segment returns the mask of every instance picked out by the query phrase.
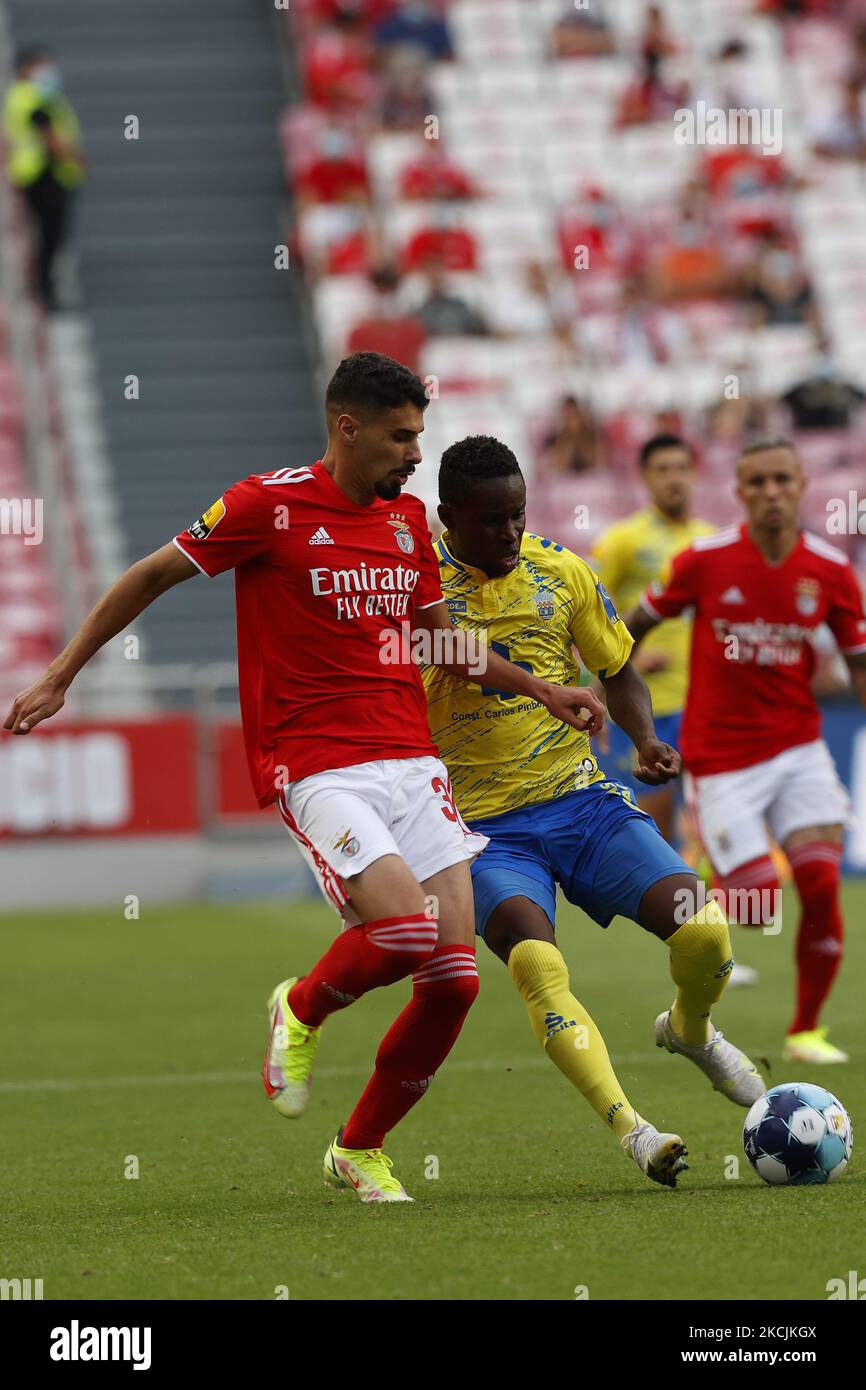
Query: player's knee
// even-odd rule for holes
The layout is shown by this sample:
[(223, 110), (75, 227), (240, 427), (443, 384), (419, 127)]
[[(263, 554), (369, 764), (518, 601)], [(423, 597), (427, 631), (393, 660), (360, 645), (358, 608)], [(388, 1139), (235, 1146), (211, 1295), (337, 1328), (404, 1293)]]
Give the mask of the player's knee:
[(521, 994), (528, 1003), (539, 1002), (555, 994), (568, 990), (570, 985), (568, 967), (558, 947), (550, 942), (533, 939), (523, 939), (512, 950), (508, 959), (508, 968)]
[(700, 957), (708, 974), (723, 980), (729, 974), (733, 963), (728, 922), (727, 917), (715, 897), (709, 897), (694, 915), (671, 937), (672, 965), (676, 979), (675, 960)]
[(721, 895), (720, 905), (726, 914), (728, 920), (739, 925), (761, 927), (771, 924), (778, 913), (780, 886), (775, 865), (769, 856), (763, 856), (739, 867), (717, 881), (717, 890)]
[(465, 1015), (478, 995), (479, 982), (474, 948), (462, 945), (440, 946), (412, 976), (415, 994), (434, 1004), (438, 1012), (452, 1013), (456, 1018)]
[(813, 910), (828, 911), (834, 904), (840, 893), (842, 846), (829, 842), (808, 842), (793, 848), (787, 855), (799, 894), (804, 904), (808, 901)]
[(362, 931), (368, 944), (375, 948), (371, 961), (371, 971), (375, 976), (369, 987), (395, 982), (411, 974), (428, 961), (435, 951), (438, 943), (438, 920), (425, 914), (415, 914), (408, 916), (380, 920), (365, 924), (357, 930)]

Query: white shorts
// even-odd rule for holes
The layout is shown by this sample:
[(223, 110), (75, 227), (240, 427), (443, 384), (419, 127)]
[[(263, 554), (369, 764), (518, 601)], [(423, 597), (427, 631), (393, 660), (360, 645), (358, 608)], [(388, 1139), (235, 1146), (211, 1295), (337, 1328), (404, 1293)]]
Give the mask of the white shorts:
[(384, 855), (395, 854), (403, 859), (420, 883), (458, 862), (474, 860), (489, 842), (486, 836), (469, 830), (457, 809), (447, 771), (440, 759), (430, 756), (372, 761), (317, 773), (287, 785), (276, 801), (285, 825), (315, 874), (324, 896), (349, 924), (358, 920), (350, 907), (344, 880), (355, 876)]
[(806, 827), (848, 823), (852, 803), (838, 775), (826, 742), (821, 739), (786, 750), (770, 759), (737, 771), (687, 778), (687, 793), (704, 847), (719, 876), (726, 876), (739, 866), (771, 853), (768, 828), (779, 845), (794, 831)]

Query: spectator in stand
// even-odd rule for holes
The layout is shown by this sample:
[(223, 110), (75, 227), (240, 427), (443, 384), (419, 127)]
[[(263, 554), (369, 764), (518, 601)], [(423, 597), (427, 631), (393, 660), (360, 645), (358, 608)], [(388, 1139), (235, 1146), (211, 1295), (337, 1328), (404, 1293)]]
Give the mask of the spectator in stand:
[(362, 143), (341, 124), (337, 116), (329, 113), (329, 118), (315, 138), (315, 145), (310, 159), (298, 171), (295, 183), (296, 194), (301, 204), (369, 200), (369, 187)]
[(551, 48), (553, 57), (566, 59), (575, 58), (590, 58), (614, 54), (615, 44), (607, 24), (600, 0), (594, 0), (592, 6), (578, 8), (573, 4), (563, 8), (563, 13), (554, 25), (551, 35)]
[(87, 164), (83, 151), (80, 126), (72, 106), (63, 93), (61, 75), (51, 51), (41, 44), (22, 49), (16, 56), (16, 75), (5, 98), (6, 170), (11, 183), (18, 188), (29, 208), (36, 234), (36, 291), (48, 311), (60, 309), (55, 283), (55, 262), (67, 239), (75, 193), (85, 181)]
[(577, 339), (583, 361), (590, 363), (597, 361), (629, 367), (649, 367), (681, 358), (687, 350), (689, 343), (688, 329), (675, 314), (661, 306), (650, 304), (636, 279), (626, 279), (622, 285), (618, 310), (612, 314), (587, 315), (577, 326)]
[(751, 392), (751, 372), (747, 362), (738, 362), (730, 372), (738, 378), (739, 395), (733, 398), (723, 397), (706, 411), (703, 431), (707, 457), (720, 467), (724, 463), (730, 465), (736, 461), (748, 436), (757, 437), (767, 432), (769, 428), (767, 404)]
[(427, 83), (427, 60), (419, 50), (409, 47), (398, 47), (391, 52), (383, 68), (380, 108), (381, 124), (385, 130), (415, 132), (422, 129), (426, 116), (430, 113), (433, 99)]
[(782, 230), (774, 229), (765, 234), (754, 262), (747, 274), (747, 293), (753, 307), (753, 327), (765, 327), (805, 323), (811, 320), (813, 309), (812, 294), (807, 275), (798, 257)]
[(395, 0), (312, 0), (311, 7), (314, 17), (320, 21), (333, 23), (345, 16), (361, 20), (367, 25), (378, 23), (393, 11)]
[(443, 149), (441, 141), (423, 139), (418, 154), (401, 169), (398, 180), (398, 192), (401, 200), (413, 201), (417, 200), (430, 201), (467, 200), (477, 197), (479, 191), (471, 177), (453, 161)]
[(688, 86), (684, 83), (667, 83), (662, 76), (662, 57), (653, 51), (641, 54), (639, 74), (627, 87), (620, 100), (615, 117), (615, 125), (620, 128), (667, 119), (677, 110), (685, 106), (688, 100)]
[(755, 8), (760, 13), (767, 13), (777, 16), (782, 19), (805, 17), (821, 17), (838, 9), (839, 0), (757, 0)]
[(571, 273), (575, 270), (575, 259), (578, 248), (586, 247), (589, 271), (615, 269), (620, 265), (626, 250), (626, 236), (620, 211), (614, 199), (598, 185), (587, 185), (573, 203), (567, 204), (560, 211), (557, 230), (564, 268)]
[(398, 46), (418, 49), (426, 61), (438, 61), (453, 58), (453, 53), (449, 30), (440, 5), (433, 4), (431, 0), (403, 0), (395, 12), (380, 23), (374, 31), (374, 42), (381, 51)]
[(866, 159), (866, 118), (864, 114), (861, 87), (857, 77), (847, 78), (843, 86), (839, 108), (833, 116), (817, 124), (813, 133), (813, 146), (815, 153), (826, 158), (847, 158), (861, 160)]
[(429, 260), (426, 269), (426, 295), (415, 310), (415, 316), (421, 323), (429, 336), (483, 336), (489, 334), (489, 329), (482, 315), (458, 294), (449, 288), (446, 269), (442, 262), (435, 259)]
[(418, 317), (405, 311), (400, 304), (399, 296), (400, 276), (395, 266), (385, 263), (373, 270), (370, 279), (376, 298), (370, 313), (354, 326), (348, 338), (346, 353), (350, 355), (360, 351), (370, 351), (380, 353), (401, 363), (416, 372), (421, 349), (427, 337), (427, 329)]
[(308, 100), (319, 106), (350, 110), (366, 106), (373, 98), (374, 83), (370, 67), (370, 49), (362, 14), (342, 8), (335, 11), (333, 21), (323, 25), (312, 34), (304, 46), (304, 82)]
[(380, 234), (369, 207), (359, 201), (311, 206), (303, 212), (298, 223), (298, 250), (301, 258), (311, 276), (345, 274), (366, 275), (381, 258)]
[(566, 474), (570, 472), (585, 472), (602, 466), (604, 462), (602, 438), (590, 409), (570, 394), (561, 401), (558, 418), (542, 442), (541, 453), (542, 467), (551, 474)]
[(530, 261), (522, 269), (520, 277), (509, 283), (508, 293), (497, 296), (494, 322), (496, 331), (504, 336), (549, 336), (554, 334), (569, 347), (573, 347), (572, 322), (575, 312), (573, 284), (559, 273), (553, 273), (540, 261)]
[(463, 271), (476, 270), (478, 263), (477, 249), (474, 237), (465, 227), (460, 225), (459, 210), (451, 208), (446, 204), (439, 204), (431, 210), (429, 223), (419, 228), (410, 238), (403, 251), (403, 269), (406, 273), (418, 270), (425, 270), (431, 261), (440, 263), (446, 271)]
[(657, 4), (649, 4), (646, 9), (643, 30), (639, 42), (639, 51), (644, 59), (653, 59), (659, 62), (666, 57), (674, 55), (677, 51), (677, 44), (669, 32), (661, 6)]
[(866, 23), (861, 23), (856, 30), (853, 47), (854, 51), (851, 67), (849, 71), (849, 80), (857, 84), (861, 91), (866, 84)]
[(669, 229), (666, 241), (661, 246), (650, 267), (649, 286), (652, 297), (661, 302), (713, 297), (730, 293), (732, 280), (728, 266), (716, 239), (702, 189), (693, 182), (683, 188), (674, 222)]
[(835, 365), (828, 339), (822, 336), (818, 341), (818, 354), (812, 370), (805, 380), (796, 384), (783, 395), (782, 399), (789, 408), (793, 425), (796, 430), (844, 430), (849, 428), (854, 417), (859, 413), (866, 396), (860, 388), (846, 381)]

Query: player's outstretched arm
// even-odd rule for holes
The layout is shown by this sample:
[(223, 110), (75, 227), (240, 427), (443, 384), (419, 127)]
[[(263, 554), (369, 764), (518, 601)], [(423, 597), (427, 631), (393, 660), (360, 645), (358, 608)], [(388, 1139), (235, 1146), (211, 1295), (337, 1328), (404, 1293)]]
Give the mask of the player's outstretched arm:
[(624, 623), (632, 637), (636, 648), (647, 634), (663, 620), (659, 617), (651, 614), (643, 604), (639, 602), (623, 619)]
[(639, 764), (633, 773), (637, 779), (650, 785), (661, 785), (679, 775), (681, 758), (674, 748), (658, 739), (654, 726), (651, 698), (645, 682), (630, 660), (615, 675), (602, 677), (610, 715), (632, 740), (638, 752)]
[(538, 679), (528, 670), (507, 660), (462, 629), (452, 625), (445, 602), (420, 611), (416, 616), (431, 635), (432, 664), (469, 683), (482, 684), (504, 694), (523, 695), (539, 702), (552, 714), (566, 724), (595, 736), (604, 727), (604, 703), (589, 688), (560, 686)]
[(862, 705), (866, 706), (866, 653), (858, 653), (844, 657), (850, 673), (852, 687), (856, 696)]
[(200, 572), (197, 567), (170, 542), (131, 566), (101, 597), (76, 634), (49, 666), (44, 676), (16, 697), (2, 727), (16, 734), (26, 734), (37, 724), (57, 713), (63, 707), (66, 691), (77, 673), (105, 643), (120, 632), (161, 594), (178, 583)]

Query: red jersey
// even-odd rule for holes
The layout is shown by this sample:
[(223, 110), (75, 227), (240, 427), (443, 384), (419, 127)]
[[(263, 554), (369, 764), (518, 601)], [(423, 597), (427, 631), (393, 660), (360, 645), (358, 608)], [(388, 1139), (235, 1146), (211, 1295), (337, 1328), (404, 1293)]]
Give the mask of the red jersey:
[(811, 638), (819, 624), (828, 624), (843, 654), (866, 652), (866, 618), (857, 578), (845, 554), (819, 537), (803, 530), (792, 552), (778, 566), (768, 562), (742, 525), (699, 538), (674, 558), (668, 584), (652, 586), (642, 601), (653, 617), (672, 618), (693, 607), (694, 617), (688, 696), (681, 728), (681, 749), (685, 765), (696, 775), (709, 775), (747, 767), (820, 737), (820, 713), (809, 683), (816, 660)]
[(348, 499), (318, 460), (312, 467), (281, 469), (238, 482), (173, 543), (208, 577), (235, 568), (239, 690), (247, 758), (260, 807), (272, 802), (283, 785), (315, 773), (377, 759), (434, 755), (419, 668), (409, 657), (410, 642), (394, 638), (417, 612), (442, 600), (438, 568), (422, 502), (411, 494), (362, 506)]

